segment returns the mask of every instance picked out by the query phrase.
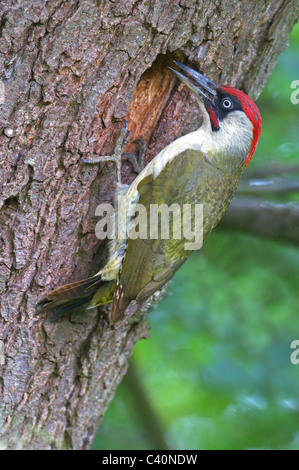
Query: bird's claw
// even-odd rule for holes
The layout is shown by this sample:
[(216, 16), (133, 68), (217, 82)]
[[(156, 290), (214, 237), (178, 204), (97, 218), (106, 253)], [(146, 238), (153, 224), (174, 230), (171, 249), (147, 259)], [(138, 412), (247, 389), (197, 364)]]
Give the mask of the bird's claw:
[(134, 154), (127, 153), (123, 154), (123, 150), (126, 146), (129, 140), (130, 134), (128, 127), (128, 122), (124, 119), (124, 124), (119, 136), (117, 139), (115, 147), (114, 154), (109, 156), (92, 156), (92, 158), (84, 159), (86, 158), (81, 158), (82, 162), (90, 164), (96, 164), (106, 162), (114, 162), (116, 166), (117, 176), (116, 175), (117, 183), (121, 183), (121, 162), (122, 158), (128, 160), (132, 164), (133, 168), (136, 173), (140, 173), (143, 168), (144, 157), (146, 152), (146, 144), (142, 140), (136, 139), (131, 142), (139, 144), (139, 154), (137, 158)]

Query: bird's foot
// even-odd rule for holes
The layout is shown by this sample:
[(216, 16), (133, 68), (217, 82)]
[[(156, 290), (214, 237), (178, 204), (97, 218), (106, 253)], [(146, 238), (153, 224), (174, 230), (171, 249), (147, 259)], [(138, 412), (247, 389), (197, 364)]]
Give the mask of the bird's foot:
[(140, 173), (143, 168), (144, 157), (146, 152), (146, 144), (142, 141), (137, 139), (131, 142), (133, 143), (137, 143), (139, 147), (139, 153), (137, 157), (135, 155), (128, 153), (123, 154), (123, 150), (127, 144), (129, 139), (130, 133), (128, 130), (128, 122), (124, 119), (124, 125), (118, 138), (116, 142), (114, 153), (113, 155), (106, 156), (97, 156), (90, 158), (85, 159), (85, 158), (80, 159), (85, 163), (92, 164), (96, 164), (106, 162), (114, 162), (116, 166), (116, 177), (117, 183), (121, 183), (121, 167), (122, 159), (126, 159), (132, 164), (133, 168), (136, 173)]

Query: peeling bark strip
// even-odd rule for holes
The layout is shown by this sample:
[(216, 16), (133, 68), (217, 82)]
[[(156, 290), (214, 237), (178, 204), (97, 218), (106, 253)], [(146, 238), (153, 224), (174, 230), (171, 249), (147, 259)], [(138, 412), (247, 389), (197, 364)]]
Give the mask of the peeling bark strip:
[[(228, 2), (191, 0), (170, 1), (156, 0), (25, 0), (21, 2), (8, 0), (0, 3), (0, 79), (5, 88), (5, 101), (0, 106), (0, 293), (1, 324), (0, 335), (4, 351), (0, 365), (1, 410), (0, 417), (1, 446), (5, 448), (42, 449), (84, 449), (90, 446), (96, 429), (124, 374), (133, 345), (148, 332), (140, 313), (116, 331), (108, 327), (103, 316), (94, 311), (75, 315), (68, 321), (53, 325), (47, 319), (34, 317), (36, 301), (47, 291), (67, 282), (90, 275), (92, 267), (104, 262), (104, 251), (94, 235), (96, 204), (112, 201), (115, 173), (113, 166), (89, 166), (80, 162), (80, 156), (111, 154), (121, 125), (117, 120), (127, 118), (132, 139), (141, 138), (149, 145), (148, 160), (173, 139), (198, 125), (196, 104), (185, 88), (176, 84), (166, 67), (175, 57), (182, 60), (186, 58), (212, 79), (241, 87), (254, 98), (259, 94), (274, 66), (278, 55), (287, 45), (288, 33), (298, 17), (298, 0), (232, 0)], [(124, 164), (123, 181), (131, 181), (134, 175), (128, 164)]]

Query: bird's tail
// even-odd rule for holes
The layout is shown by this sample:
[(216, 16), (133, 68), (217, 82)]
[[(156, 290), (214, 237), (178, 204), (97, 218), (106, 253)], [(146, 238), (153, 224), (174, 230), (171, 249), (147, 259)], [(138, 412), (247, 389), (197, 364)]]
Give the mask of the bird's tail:
[(126, 295), (125, 291), (122, 285), (119, 280), (118, 281), (115, 286), (113, 297), (113, 301), (111, 310), (109, 318), (111, 324), (113, 324), (120, 320), (123, 316), (125, 312), (126, 309), (130, 303), (132, 299)]
[[(115, 281), (103, 281), (100, 274), (86, 279), (62, 286), (52, 291), (37, 304), (37, 314), (46, 313), (50, 313), (53, 321), (56, 321), (64, 317), (64, 315), (82, 305), (90, 303), (91, 306), (98, 306), (112, 302), (115, 285)], [(97, 301), (92, 301), (94, 297)]]

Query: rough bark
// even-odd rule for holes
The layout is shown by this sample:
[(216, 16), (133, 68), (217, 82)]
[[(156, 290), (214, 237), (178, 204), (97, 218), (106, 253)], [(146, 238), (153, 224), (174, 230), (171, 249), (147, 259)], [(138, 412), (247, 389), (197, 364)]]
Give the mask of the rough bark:
[[(101, 312), (80, 313), (59, 324), (52, 324), (45, 318), (35, 316), (35, 304), (44, 293), (59, 285), (88, 275), (104, 262), (106, 251), (94, 236), (95, 208), (100, 202), (112, 200), (115, 184), (114, 165), (89, 166), (79, 161), (82, 156), (111, 154), (123, 117), (128, 120), (132, 139), (141, 138), (148, 144), (147, 161), (172, 140), (199, 125), (199, 119), (195, 102), (184, 86), (178, 85), (167, 68), (174, 58), (187, 59), (214, 80), (236, 85), (256, 99), (274, 66), (278, 55), (286, 46), (289, 33), (298, 16), (298, 0), (201, 1), (197, 0), (122, 0), (116, 1), (86, 0), (7, 0), (0, 3), (0, 77), (5, 86), (5, 102), (0, 107), (0, 231), (1, 351), (4, 345), (4, 355), (0, 362), (1, 415), (1, 446), (5, 448), (42, 449), (83, 449), (89, 447), (99, 423), (113, 396), (116, 387), (124, 375), (133, 345), (147, 334), (147, 326), (140, 311), (117, 330), (109, 328)], [(130, 182), (135, 176), (129, 164), (123, 164), (123, 182)]]

